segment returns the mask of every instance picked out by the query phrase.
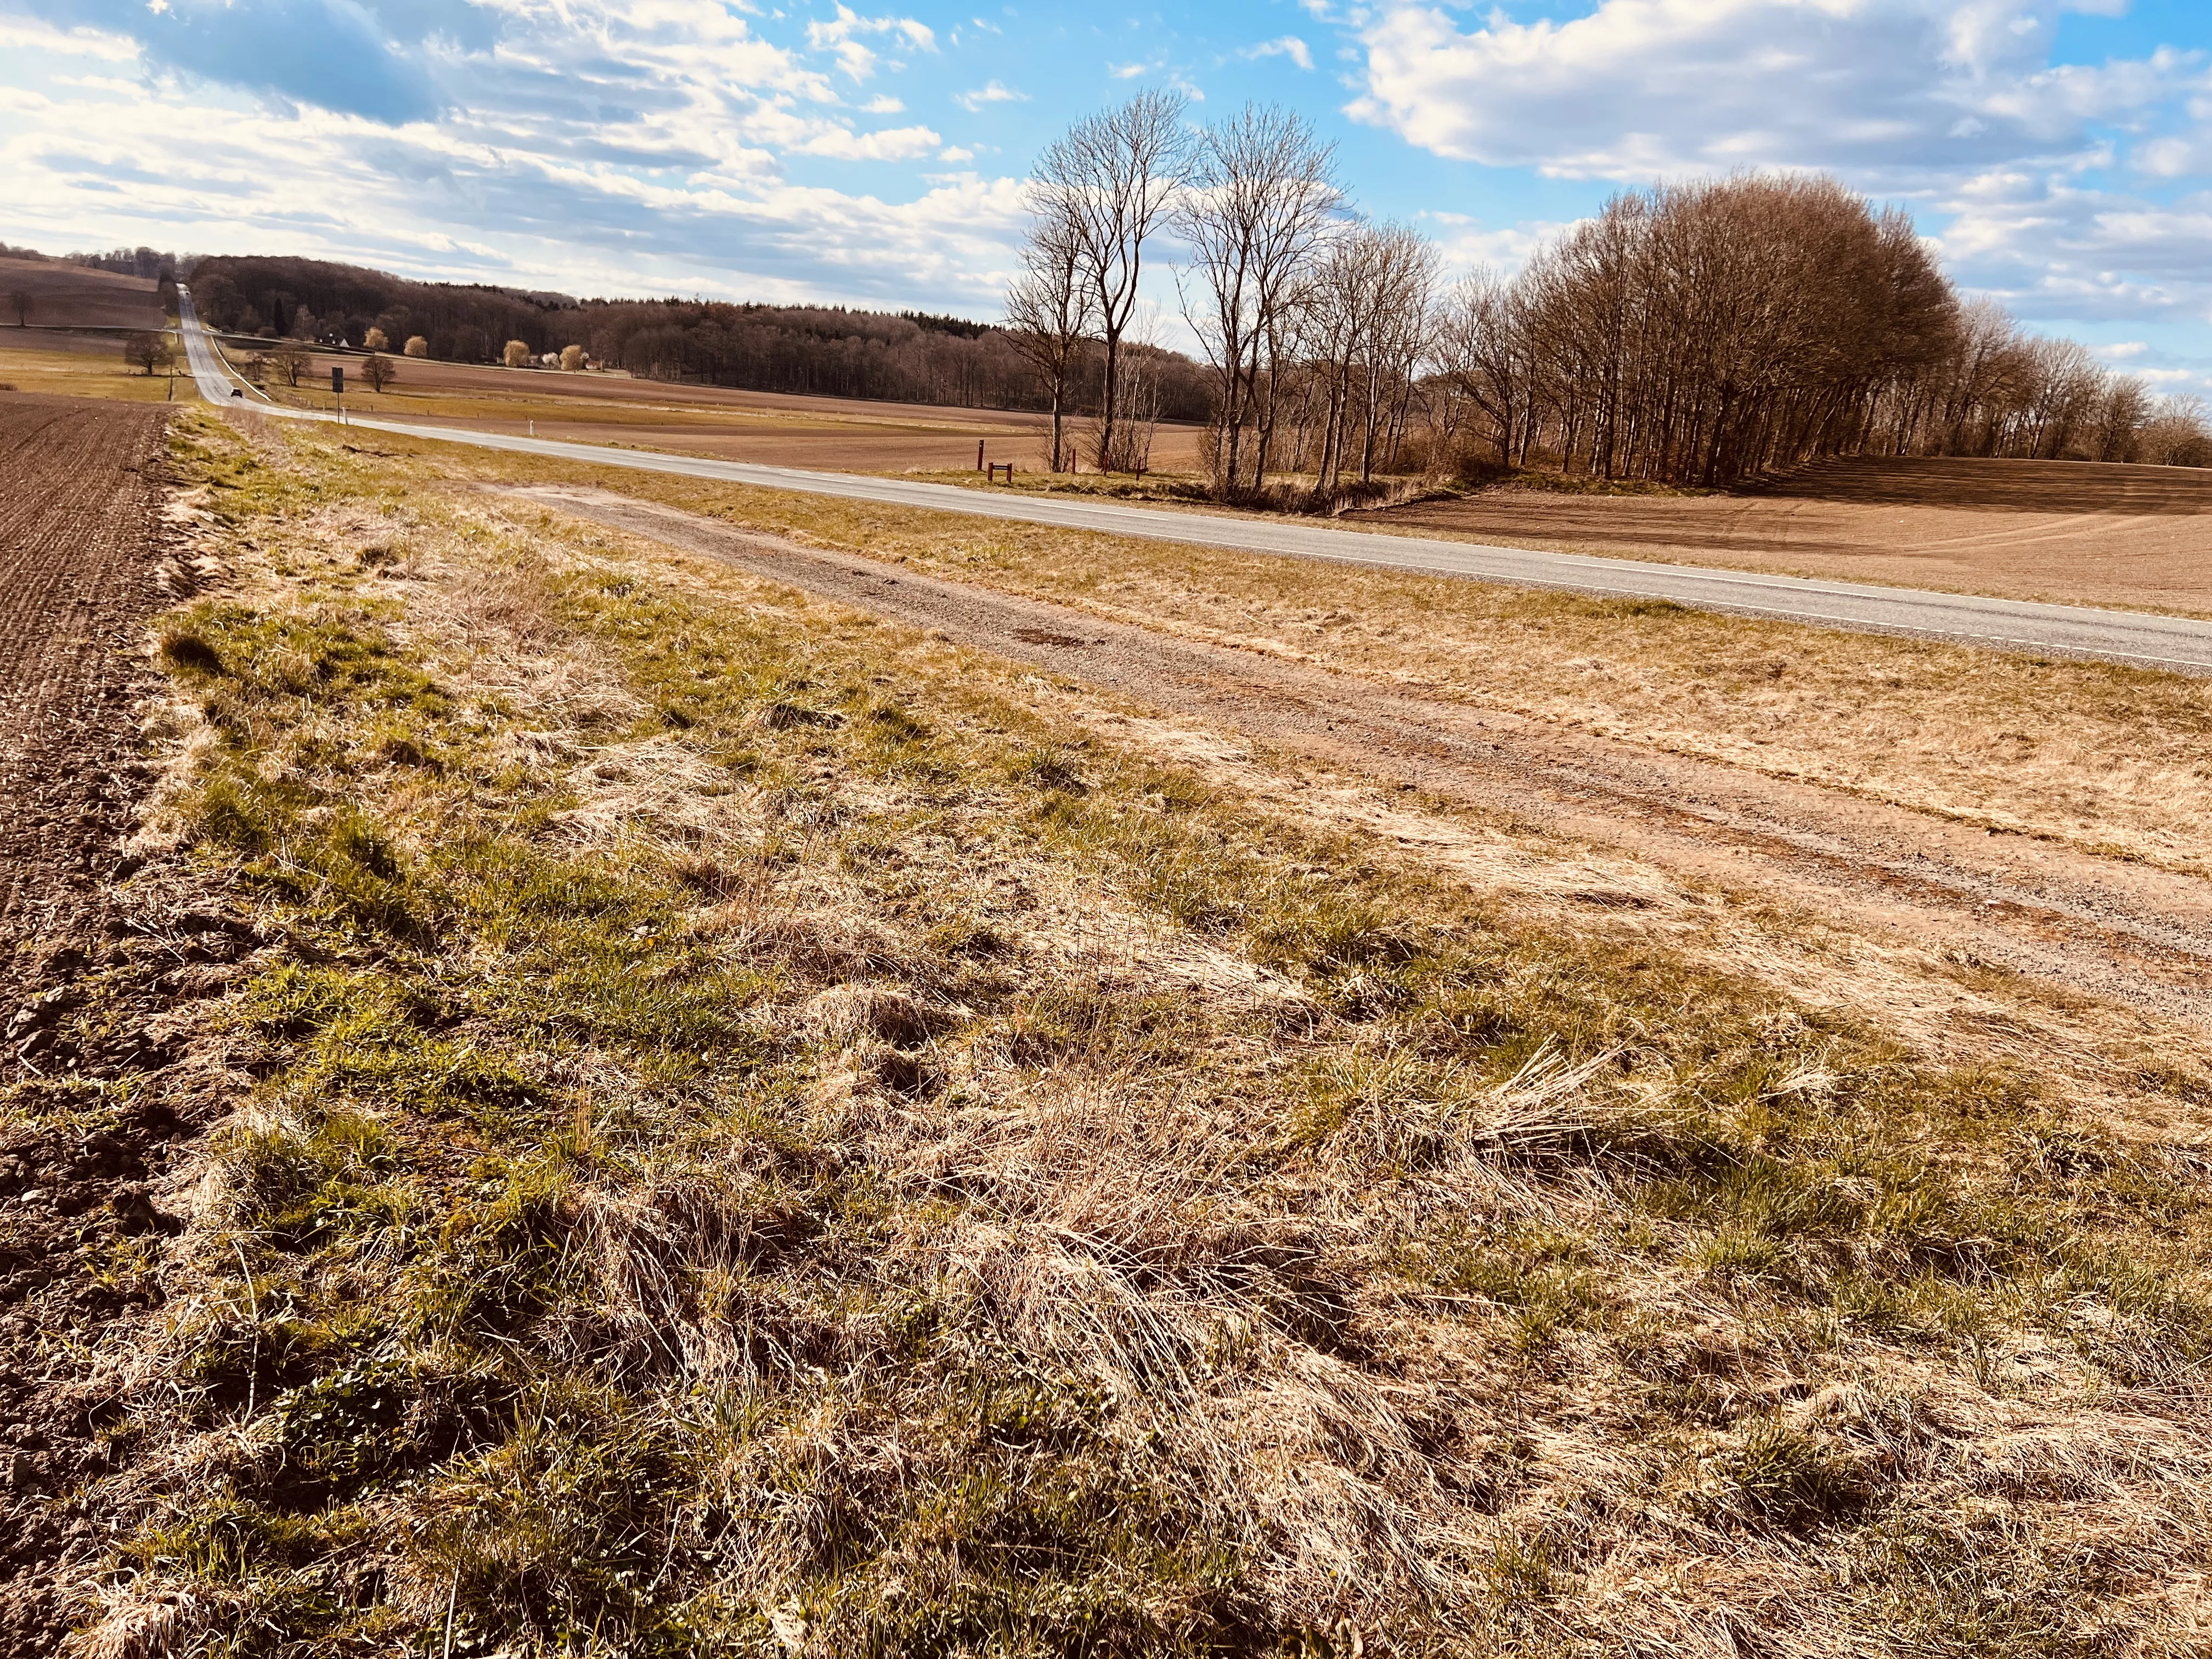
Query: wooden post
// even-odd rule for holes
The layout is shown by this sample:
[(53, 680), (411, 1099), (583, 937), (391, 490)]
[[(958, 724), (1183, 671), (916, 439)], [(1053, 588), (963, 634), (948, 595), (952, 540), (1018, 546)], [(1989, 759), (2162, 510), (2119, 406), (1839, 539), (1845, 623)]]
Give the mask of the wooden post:
[(984, 441), (979, 439), (977, 448), (976, 470), (980, 471), (984, 470), (984, 450), (985, 447)]

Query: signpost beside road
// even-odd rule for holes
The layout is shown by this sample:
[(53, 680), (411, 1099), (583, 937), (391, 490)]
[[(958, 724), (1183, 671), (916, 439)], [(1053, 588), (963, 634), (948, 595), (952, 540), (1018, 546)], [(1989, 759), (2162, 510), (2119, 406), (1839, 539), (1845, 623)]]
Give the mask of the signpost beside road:
[(331, 370), (331, 390), (337, 403), (338, 417), (343, 421), (343, 396), (344, 386), (344, 369), (343, 364), (332, 364)]

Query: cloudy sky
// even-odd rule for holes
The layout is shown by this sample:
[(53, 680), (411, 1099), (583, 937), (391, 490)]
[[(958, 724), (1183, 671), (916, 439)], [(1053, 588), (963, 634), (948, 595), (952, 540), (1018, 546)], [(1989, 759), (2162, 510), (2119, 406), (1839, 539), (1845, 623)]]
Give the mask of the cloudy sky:
[(1037, 149), (1072, 118), (1152, 84), (1184, 88), (1200, 120), (1258, 98), (1297, 106), (1339, 143), (1343, 177), (1369, 212), (1419, 224), (1460, 264), (1512, 264), (1534, 242), (1626, 185), (1754, 167), (1818, 167), (1911, 210), (1963, 283), (2181, 389), (2212, 390), (2212, 6), (2191, 0), (1510, 0), (1494, 5), (1246, 0), (1158, 11), (1032, 3), (991, 9), (664, 0), (0, 0), (0, 240), (51, 250), (137, 242), (194, 251), (318, 253), (425, 276), (600, 292), (831, 300), (991, 315), (1018, 226), (1019, 180)]

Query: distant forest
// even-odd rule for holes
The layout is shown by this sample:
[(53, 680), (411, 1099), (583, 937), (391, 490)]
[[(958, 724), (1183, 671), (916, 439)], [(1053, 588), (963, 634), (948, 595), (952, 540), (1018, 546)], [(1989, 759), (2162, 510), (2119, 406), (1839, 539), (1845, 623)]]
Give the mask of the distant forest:
[[(825, 307), (779, 307), (681, 300), (581, 301), (565, 295), (486, 286), (417, 283), (366, 268), (300, 258), (216, 257), (199, 260), (188, 276), (202, 319), (223, 331), (360, 345), (374, 326), (394, 344), (421, 335), (432, 357), (468, 362), (497, 362), (507, 341), (521, 340), (535, 356), (580, 344), (596, 362), (649, 378), (768, 391), (974, 407), (1030, 410), (1046, 407), (1045, 388), (1000, 329), (969, 320), (915, 313), (892, 314)], [(1147, 350), (1164, 419), (1204, 420), (1208, 391), (1200, 366), (1173, 352)]]

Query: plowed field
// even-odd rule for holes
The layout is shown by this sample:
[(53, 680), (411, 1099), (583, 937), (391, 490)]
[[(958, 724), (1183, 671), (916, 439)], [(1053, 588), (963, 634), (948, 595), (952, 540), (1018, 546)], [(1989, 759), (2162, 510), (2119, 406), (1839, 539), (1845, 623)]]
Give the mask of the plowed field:
[[(132, 649), (161, 590), (155, 562), (167, 410), (116, 402), (0, 395), (0, 1019), (6, 1021), (0, 1083), (11, 1085), (0, 1120), (0, 1652), (29, 1656), (50, 1652), (71, 1620), (69, 1590), (95, 1539), (72, 1493), (106, 1464), (100, 1438), (102, 1386), (69, 1357), (69, 1333), (122, 1316), (127, 1302), (88, 1268), (94, 1252), (158, 1224), (133, 1182), (158, 1163), (174, 1121), (143, 1079), (167, 1058), (148, 1026), (176, 998), (147, 988), (176, 957), (142, 917), (125, 923), (113, 893), (124, 836), (145, 776), (130, 704), (150, 671)], [(113, 1006), (102, 1045), (81, 1042), (69, 1027), (101, 998)], [(96, 1091), (127, 1074), (139, 1079), (140, 1094)], [(135, 957), (118, 936), (136, 935)]]
[[(269, 387), (280, 402), (329, 409), (329, 369), (340, 363), (349, 370), (348, 406), (356, 415), (696, 454), (761, 464), (842, 471), (955, 471), (975, 467), (980, 442), (987, 460), (1041, 471), (1049, 457), (1049, 417), (1033, 412), (787, 394), (665, 382), (621, 375), (569, 374), (401, 359), (395, 385), (380, 395), (359, 386), (359, 357), (317, 355), (298, 388)], [(1151, 465), (1172, 472), (1195, 467), (1200, 431), (1194, 427), (1163, 422), (1155, 433)]]
[(0, 396), (0, 943), (70, 931), (96, 890), (96, 866), (112, 857), (131, 793), (121, 750), (136, 629), (157, 596), (153, 558), (166, 411), (106, 401)]
[(1507, 487), (1358, 516), (1364, 523), (1520, 546), (1768, 570), (1790, 574), (2036, 599), (2201, 612), (2212, 610), (2212, 470), (2033, 459), (1849, 457), (1806, 469), (1755, 495), (1594, 495)]
[(110, 327), (159, 330), (166, 325), (156, 287), (152, 281), (61, 261), (0, 258), (0, 321), (12, 329), (19, 321), (12, 295), (20, 290), (30, 295), (29, 331), (71, 327)]

